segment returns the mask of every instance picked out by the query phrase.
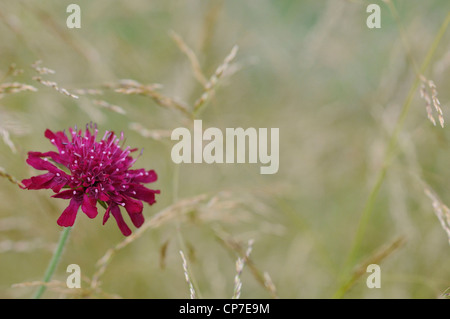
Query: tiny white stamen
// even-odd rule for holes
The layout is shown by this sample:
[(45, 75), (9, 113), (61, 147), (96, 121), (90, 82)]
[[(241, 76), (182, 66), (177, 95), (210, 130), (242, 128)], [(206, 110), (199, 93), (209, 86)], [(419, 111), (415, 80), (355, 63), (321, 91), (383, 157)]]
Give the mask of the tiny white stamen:
[(75, 191), (73, 191), (74, 196), (77, 192)]
[(59, 178), (60, 174), (61, 173), (56, 173), (56, 177), (57, 175)]
[(65, 151), (61, 151), (61, 154), (65, 154)]
[(119, 205), (124, 206), (125, 206), (125, 203), (122, 203)]

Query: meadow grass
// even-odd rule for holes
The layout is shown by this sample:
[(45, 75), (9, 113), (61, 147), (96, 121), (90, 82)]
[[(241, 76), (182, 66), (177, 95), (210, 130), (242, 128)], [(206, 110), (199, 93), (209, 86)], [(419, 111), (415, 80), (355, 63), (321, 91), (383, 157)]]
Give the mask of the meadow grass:
[[(448, 223), (450, 140), (447, 125), (450, 78), (449, 3), (445, 0), (422, 1), (392, 0), (382, 2), (382, 29), (370, 30), (365, 26), (367, 1), (159, 1), (132, 1), (116, 3), (80, 0), (82, 29), (66, 28), (66, 2), (31, 3), (20, 1), (0, 3), (1, 62), (0, 73), (0, 298), (30, 298), (42, 284), (47, 288), (42, 297), (95, 298), (447, 298), (450, 282)], [(21, 180), (37, 174), (25, 163), (27, 151), (47, 151), (52, 148), (43, 135), (45, 129), (60, 130), (95, 122), (101, 130), (124, 131), (129, 146), (144, 149), (136, 165), (157, 171), (160, 194), (155, 205), (144, 207), (146, 222), (129, 237), (123, 237), (112, 220), (102, 226), (101, 217), (90, 220), (80, 213), (51, 281), (41, 281), (62, 229), (55, 223), (67, 202), (50, 198), (52, 192), (20, 190)], [(171, 131), (180, 126), (191, 128), (194, 119), (202, 119), (205, 127), (280, 127), (280, 169), (276, 175), (259, 175), (259, 164), (174, 164), (171, 159)], [(373, 262), (382, 266), (382, 286), (378, 290), (366, 287), (366, 267)], [(82, 269), (82, 289), (66, 288), (66, 266), (75, 263)]]

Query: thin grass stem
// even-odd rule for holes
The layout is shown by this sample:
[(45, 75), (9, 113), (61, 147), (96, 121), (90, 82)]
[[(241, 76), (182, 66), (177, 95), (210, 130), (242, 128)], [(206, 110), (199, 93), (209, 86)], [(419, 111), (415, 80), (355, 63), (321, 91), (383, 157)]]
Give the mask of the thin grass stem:
[[(421, 81), (421, 76), (429, 66), (439, 44), (450, 22), (450, 11), (441, 26), (423, 62), (406, 98), (392, 134), (389, 140), (387, 149), (384, 157), (383, 164), (378, 174), (374, 185), (372, 188), (361, 215), (359, 223), (352, 247), (343, 268), (343, 273), (345, 277), (349, 276), (349, 272), (358, 254), (378, 195), (386, 175), (389, 166), (394, 156), (399, 135), (411, 106), (414, 96)], [(344, 289), (346, 280), (343, 282), (333, 296), (335, 298), (341, 298), (348, 291)]]

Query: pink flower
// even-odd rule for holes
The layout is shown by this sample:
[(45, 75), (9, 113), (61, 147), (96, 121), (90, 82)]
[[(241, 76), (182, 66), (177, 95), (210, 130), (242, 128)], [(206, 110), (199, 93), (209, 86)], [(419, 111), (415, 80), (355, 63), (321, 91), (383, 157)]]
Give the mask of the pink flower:
[(129, 168), (137, 161), (128, 154), (138, 149), (123, 148), (119, 144), (123, 139), (123, 132), (119, 138), (112, 132), (106, 131), (101, 141), (96, 141), (98, 131), (96, 127), (91, 125), (85, 131), (69, 128), (70, 140), (66, 133), (60, 131), (55, 133), (47, 129), (45, 135), (57, 148), (57, 152), (52, 151), (44, 153), (36, 152), (29, 152), (27, 163), (35, 169), (49, 172), (22, 181), (26, 189), (52, 189), (56, 194), (51, 197), (71, 200), (57, 221), (58, 225), (66, 227), (73, 226), (79, 207), (90, 218), (96, 217), (98, 213), (96, 204), (98, 202), (107, 209), (103, 217), (103, 225), (108, 220), (111, 214), (115, 219), (123, 235), (127, 236), (131, 234), (131, 230), (124, 221), (120, 207), (124, 207), (135, 227), (139, 227), (144, 223), (143, 208), (143, 201), (151, 205), (155, 203), (155, 195), (161, 191), (146, 188), (142, 184), (151, 183), (157, 181), (157, 175), (154, 170), (137, 169), (133, 170)]

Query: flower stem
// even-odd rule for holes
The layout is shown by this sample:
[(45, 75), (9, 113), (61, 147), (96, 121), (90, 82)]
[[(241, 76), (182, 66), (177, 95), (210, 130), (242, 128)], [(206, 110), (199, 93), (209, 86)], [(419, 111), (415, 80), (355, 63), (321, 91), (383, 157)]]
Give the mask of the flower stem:
[[(69, 236), (70, 231), (72, 227), (64, 227), (64, 228), (61, 234), (59, 242), (54, 252), (46, 271), (44, 276), (43, 283), (48, 283), (50, 280), (55, 270), (60, 258), (62, 254), (63, 249), (67, 240)], [(33, 297), (35, 299), (39, 299), (45, 291), (46, 289), (46, 285), (42, 284), (44, 285), (39, 286), (39, 287), (37, 291)]]

